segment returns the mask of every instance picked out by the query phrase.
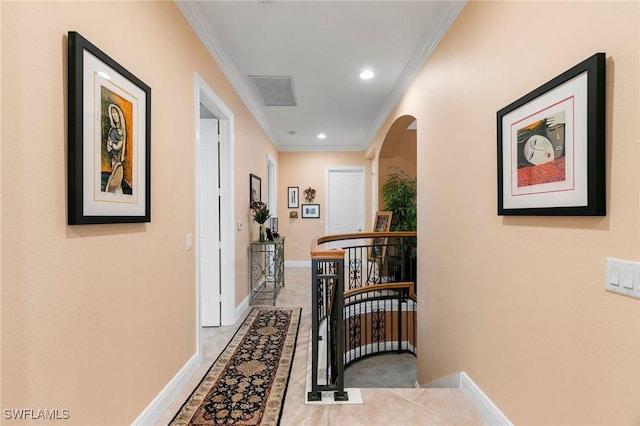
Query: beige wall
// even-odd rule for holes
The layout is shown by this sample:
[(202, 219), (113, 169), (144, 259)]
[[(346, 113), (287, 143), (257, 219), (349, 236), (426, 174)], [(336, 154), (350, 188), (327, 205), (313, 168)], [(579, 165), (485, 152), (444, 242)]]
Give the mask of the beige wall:
[[(70, 420), (64, 424), (130, 424), (195, 353), (195, 251), (185, 251), (185, 234), (195, 234), (194, 151), (194, 72), (198, 72), (234, 114), (235, 130), (236, 220), (247, 221), (249, 172), (265, 176), (266, 152), (277, 153), (172, 2), (4, 2), (0, 3), (2, 31), (2, 229), (1, 233), (2, 279), (2, 409), (34, 408), (69, 410)], [(141, 224), (66, 226), (66, 111), (67, 31), (76, 30), (152, 87), (152, 223)], [(249, 232), (245, 229), (236, 238), (237, 301), (248, 295), (246, 254)]]
[[(417, 131), (414, 129), (407, 129), (407, 126), (413, 122), (415, 118), (411, 116), (405, 116), (399, 118), (395, 121), (386, 135), (378, 156), (378, 188), (381, 189), (388, 179), (388, 175), (392, 173), (402, 173), (413, 178), (417, 176)], [(384, 210), (384, 200), (380, 192), (378, 200), (379, 209)]]
[[(310, 261), (310, 246), (313, 239), (324, 234), (325, 226), (325, 170), (326, 166), (365, 166), (364, 154), (360, 152), (281, 152), (279, 156), (278, 169), (278, 199), (279, 231), (285, 238), (285, 260), (290, 261)], [(299, 186), (301, 203), (305, 202), (303, 191), (310, 186), (316, 190), (316, 196), (314, 203), (320, 204), (320, 219), (302, 219), (300, 209), (298, 208), (298, 219), (289, 219), (289, 212), (295, 209), (287, 209), (287, 188), (291, 186)], [(365, 208), (366, 219), (370, 217), (370, 209), (366, 203)], [(370, 188), (369, 172), (367, 173), (366, 186)], [(369, 188), (366, 193), (370, 193)]]
[(386, 157), (380, 156), (379, 161), (379, 176), (381, 180), (381, 184), (387, 181), (386, 176), (391, 173), (395, 173), (400, 171), (409, 176), (417, 176), (416, 163), (416, 130), (409, 130), (403, 135), (406, 137), (393, 141), (388, 141), (387, 144), (396, 144), (397, 149), (392, 156)]
[[(466, 371), (515, 424), (640, 424), (640, 301), (604, 291), (605, 256), (640, 260), (639, 50), (639, 2), (469, 2), (372, 143), (379, 145), (394, 118), (409, 113), (418, 119), (419, 314), (418, 335), (418, 376), (422, 385), (460, 371)], [(496, 211), (496, 111), (600, 50), (607, 53), (607, 217), (498, 217)]]

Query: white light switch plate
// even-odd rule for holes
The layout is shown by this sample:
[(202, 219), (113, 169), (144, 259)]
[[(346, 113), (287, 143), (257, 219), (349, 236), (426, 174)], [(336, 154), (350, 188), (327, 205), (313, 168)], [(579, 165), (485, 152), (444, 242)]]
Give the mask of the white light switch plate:
[(640, 262), (611, 258), (606, 258), (605, 289), (609, 291), (640, 299)]

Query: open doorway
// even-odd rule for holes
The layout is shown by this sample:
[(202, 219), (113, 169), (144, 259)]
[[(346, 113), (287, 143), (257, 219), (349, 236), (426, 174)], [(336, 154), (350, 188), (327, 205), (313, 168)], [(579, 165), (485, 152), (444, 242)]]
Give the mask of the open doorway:
[[(410, 115), (405, 115), (396, 119), (387, 133), (380, 150), (377, 162), (377, 186), (376, 190), (379, 191), (387, 181), (390, 174), (398, 173), (409, 178), (416, 179), (417, 175), (417, 122), (416, 118)], [(384, 200), (380, 193), (377, 193), (378, 199), (377, 210), (385, 210), (385, 205)]]
[(196, 193), (196, 265), (196, 274), (197, 298), (196, 302), (197, 352), (202, 363), (201, 336), (202, 325), (232, 325), (236, 322), (235, 303), (235, 266), (234, 201), (233, 114), (197, 73), (195, 75), (195, 95), (196, 165), (195, 181)]

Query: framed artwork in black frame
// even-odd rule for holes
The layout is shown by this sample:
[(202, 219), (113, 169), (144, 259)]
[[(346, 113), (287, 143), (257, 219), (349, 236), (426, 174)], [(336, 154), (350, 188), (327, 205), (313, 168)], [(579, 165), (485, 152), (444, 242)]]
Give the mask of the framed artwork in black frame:
[(260, 202), (261, 200), (261, 178), (253, 174), (250, 174), (249, 184), (250, 204), (257, 201)]
[(299, 187), (288, 187), (288, 208), (298, 208), (299, 206)]
[(151, 197), (150, 170), (151, 88), (86, 39), (76, 32), (68, 32), (68, 225), (150, 222)]
[(604, 53), (597, 53), (497, 112), (498, 215), (606, 216), (605, 171), (605, 67), (606, 59)]
[(304, 218), (320, 218), (320, 205), (318, 204), (302, 204), (301, 207), (301, 217)]

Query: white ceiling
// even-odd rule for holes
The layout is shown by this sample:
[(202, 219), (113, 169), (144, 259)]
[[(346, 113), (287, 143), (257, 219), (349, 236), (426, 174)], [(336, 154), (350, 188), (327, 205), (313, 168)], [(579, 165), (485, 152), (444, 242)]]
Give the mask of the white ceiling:
[[(252, 113), (280, 151), (364, 150), (414, 78), (464, 5), (464, 1), (175, 1), (178, 6)], [(265, 106), (248, 76), (292, 76), (297, 106)], [(360, 80), (359, 73), (366, 68), (373, 70), (376, 76), (370, 80)], [(326, 133), (324, 141), (317, 138), (318, 133)]]

